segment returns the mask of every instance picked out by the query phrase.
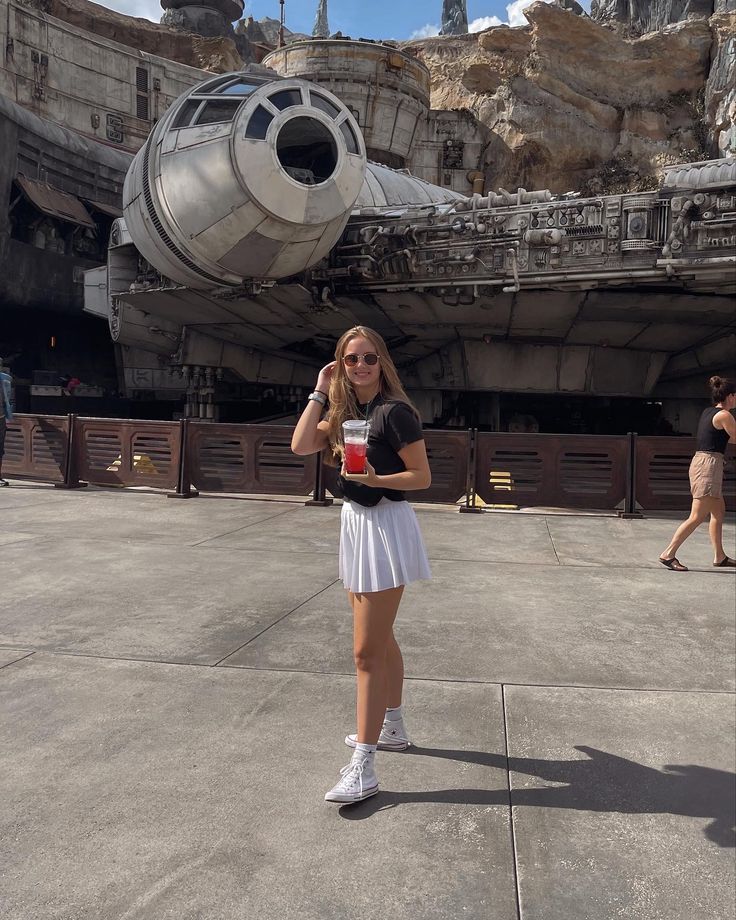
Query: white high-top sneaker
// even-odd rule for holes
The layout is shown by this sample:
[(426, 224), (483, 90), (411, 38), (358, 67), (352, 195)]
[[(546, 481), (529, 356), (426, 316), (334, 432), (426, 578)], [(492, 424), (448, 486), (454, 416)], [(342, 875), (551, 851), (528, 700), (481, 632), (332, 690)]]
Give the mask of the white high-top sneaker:
[[(384, 720), (377, 745), (379, 750), (401, 751), (407, 749), (411, 744), (402, 718), (394, 721)], [(345, 744), (350, 747), (355, 748), (357, 744), (357, 733), (350, 733), (345, 738)]]
[(367, 756), (356, 751), (350, 763), (340, 770), (341, 779), (325, 796), (325, 801), (341, 803), (356, 803), (378, 793), (379, 787), (371, 757)]

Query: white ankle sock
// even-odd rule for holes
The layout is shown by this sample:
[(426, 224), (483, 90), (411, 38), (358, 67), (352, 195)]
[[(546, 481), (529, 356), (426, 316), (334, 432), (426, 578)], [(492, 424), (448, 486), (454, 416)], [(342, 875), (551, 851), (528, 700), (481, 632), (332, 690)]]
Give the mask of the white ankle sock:
[(352, 760), (360, 760), (365, 759), (369, 767), (373, 768), (375, 754), (377, 750), (377, 745), (372, 745), (360, 743), (357, 743), (355, 749)]
[(384, 721), (400, 721), (403, 717), (403, 708), (401, 704), (399, 707), (391, 708), (387, 708), (384, 717)]

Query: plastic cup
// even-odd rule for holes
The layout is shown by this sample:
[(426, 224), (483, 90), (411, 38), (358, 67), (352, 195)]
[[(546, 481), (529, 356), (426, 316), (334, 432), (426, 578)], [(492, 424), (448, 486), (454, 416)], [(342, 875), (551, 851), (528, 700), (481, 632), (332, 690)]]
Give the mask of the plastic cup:
[(350, 420), (343, 423), (343, 432), (345, 451), (344, 462), (346, 473), (358, 475), (366, 474), (367, 445), (370, 426), (369, 422), (362, 420)]

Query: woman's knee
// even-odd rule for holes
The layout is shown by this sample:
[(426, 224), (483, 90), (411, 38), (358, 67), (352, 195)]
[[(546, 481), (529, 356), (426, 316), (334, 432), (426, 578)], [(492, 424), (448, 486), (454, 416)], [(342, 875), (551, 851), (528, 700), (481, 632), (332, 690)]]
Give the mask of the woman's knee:
[(356, 669), (363, 672), (374, 673), (386, 668), (386, 648), (378, 649), (374, 647), (358, 646), (354, 648), (353, 656)]
[(689, 516), (688, 523), (700, 524), (707, 520), (710, 514), (711, 509), (708, 503), (702, 500), (694, 502)]

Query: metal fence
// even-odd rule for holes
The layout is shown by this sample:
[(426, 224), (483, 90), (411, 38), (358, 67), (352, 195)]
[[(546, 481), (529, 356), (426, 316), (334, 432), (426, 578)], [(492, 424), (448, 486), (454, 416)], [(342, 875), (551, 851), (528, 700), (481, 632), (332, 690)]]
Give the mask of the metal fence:
[(71, 424), (71, 416), (16, 415), (7, 428), (3, 466), (4, 473), (16, 478), (26, 478), (58, 484), (65, 483), (69, 461), (69, 447)]
[[(319, 456), (297, 457), (290, 451), (291, 426), (218, 424), (194, 421), (164, 422), (18, 414), (8, 426), (3, 471), (12, 477), (54, 483), (57, 487), (74, 488), (90, 483), (111, 486), (149, 486), (166, 490), (172, 497), (189, 498), (201, 491), (243, 494), (273, 494), (312, 497), (312, 505), (329, 503), (328, 491), (335, 492), (336, 469), (325, 466)], [(684, 511), (691, 505), (687, 470), (695, 447), (693, 438), (485, 433), (480, 432), (427, 430), (425, 436), (432, 477), (431, 488), (411, 494), (411, 501), (460, 504), (463, 511), (477, 510), (478, 504), (506, 507), (560, 507), (623, 512), (634, 516), (638, 509)], [(725, 489), (727, 508), (736, 510), (736, 472), (732, 461), (726, 466)]]
[(627, 491), (627, 467), (629, 456), (629, 437), (479, 433), (476, 439), (476, 490), (485, 503), (525, 506), (554, 506), (558, 507), (616, 509), (625, 502)]

